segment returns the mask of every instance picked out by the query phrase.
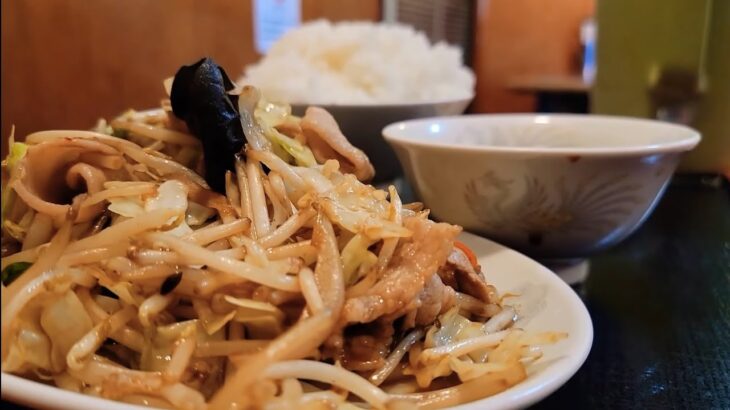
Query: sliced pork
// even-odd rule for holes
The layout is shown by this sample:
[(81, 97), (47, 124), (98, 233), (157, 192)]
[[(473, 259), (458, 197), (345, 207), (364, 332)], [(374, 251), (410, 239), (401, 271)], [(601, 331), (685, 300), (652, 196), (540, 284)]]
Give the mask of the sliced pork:
[(494, 304), (498, 302), (498, 298), (495, 287), (487, 283), (482, 273), (477, 271), (472, 265), (464, 252), (457, 248), (454, 248), (449, 255), (445, 264), (439, 271), (439, 275), (443, 282), (457, 290), (472, 296), (486, 303)]
[(434, 322), (439, 315), (445, 312), (455, 304), (456, 298), (455, 290), (451, 287), (444, 284), (438, 275), (432, 275), (430, 279), (418, 297), (418, 307), (415, 320), (416, 325), (428, 325)]
[(323, 162), (329, 159), (338, 159), (342, 172), (352, 173), (361, 181), (370, 181), (374, 176), (374, 169), (365, 153), (352, 145), (342, 133), (337, 123), (330, 113), (320, 107), (308, 107), (301, 122), (301, 128), (308, 144), (317, 160)]
[(380, 280), (364, 295), (347, 300), (344, 311), (344, 317), (347, 323), (365, 323), (373, 321), (379, 317), (401, 311), (415, 300), (429, 282), (432, 276), (446, 261), (447, 257), (451, 251), (455, 237), (460, 233), (460, 227), (444, 223), (437, 223), (417, 217), (409, 217), (404, 222), (405, 227), (413, 232), (413, 236), (398, 247), (391, 263)]

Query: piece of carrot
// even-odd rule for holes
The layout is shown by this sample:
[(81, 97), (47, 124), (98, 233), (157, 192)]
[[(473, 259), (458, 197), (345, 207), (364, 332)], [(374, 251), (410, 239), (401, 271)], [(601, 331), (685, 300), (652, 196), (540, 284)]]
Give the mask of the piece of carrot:
[(454, 246), (464, 252), (464, 253), (467, 257), (474, 268), (478, 268), (478, 263), (477, 258), (475, 254), (467, 245), (462, 242), (455, 240), (454, 242)]

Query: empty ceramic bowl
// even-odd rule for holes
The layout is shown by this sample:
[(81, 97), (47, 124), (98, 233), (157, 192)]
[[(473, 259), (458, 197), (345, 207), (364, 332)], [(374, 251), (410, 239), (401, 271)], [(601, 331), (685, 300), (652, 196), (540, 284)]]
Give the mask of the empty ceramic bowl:
[[(327, 110), (334, 116), (343, 132), (353, 144), (364, 151), (370, 159), (376, 171), (375, 182), (390, 180), (403, 173), (399, 163), (391, 148), (383, 139), (381, 132), (386, 125), (399, 121), (418, 118), (455, 115), (462, 114), (473, 98), (462, 99), (408, 104), (348, 105), (318, 105)], [(301, 115), (309, 104), (292, 104), (292, 109), (295, 114)]]
[(590, 115), (513, 115), (473, 115), (423, 119), (394, 123), (383, 130), (384, 137), (394, 148), (403, 166), (407, 179), (436, 219), (462, 225), (466, 229), (503, 243), (546, 261), (585, 257), (619, 242), (636, 230), (652, 211), (668, 183), (683, 153), (694, 148), (700, 139), (698, 132), (690, 128), (652, 120)]

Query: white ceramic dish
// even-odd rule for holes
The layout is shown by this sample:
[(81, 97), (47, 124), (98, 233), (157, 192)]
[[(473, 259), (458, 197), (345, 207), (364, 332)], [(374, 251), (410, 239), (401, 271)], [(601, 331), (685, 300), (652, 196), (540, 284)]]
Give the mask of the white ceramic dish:
[(618, 243), (638, 228), (651, 212), (661, 196), (683, 153), (692, 149), (700, 140), (698, 132), (687, 127), (651, 120), (605, 116), (552, 114), (548, 115), (515, 114), (501, 115), (486, 114), (412, 120), (393, 124), (382, 130), (386, 140), (393, 146), (416, 193), (436, 219), (449, 221), (542, 260), (570, 259), (584, 257)]
[[(390, 180), (396, 176), (403, 174), (397, 159), (391, 148), (383, 139), (381, 132), (386, 125), (399, 121), (436, 116), (446, 116), (462, 114), (474, 97), (460, 99), (414, 103), (392, 104), (354, 104), (350, 105), (338, 104), (325, 105), (315, 104), (326, 109), (334, 116), (343, 132), (353, 144), (365, 152), (373, 164), (376, 171), (375, 180), (380, 181)], [(309, 104), (292, 104), (293, 112), (301, 115)]]
[[(549, 331), (563, 331), (569, 334), (568, 338), (545, 348), (545, 356), (528, 369), (528, 378), (523, 382), (503, 392), (485, 399), (455, 407), (461, 410), (474, 410), (488, 408), (494, 410), (524, 408), (546, 397), (566, 382), (582, 365), (590, 350), (593, 337), (592, 321), (585, 307), (574, 291), (546, 268), (521, 254), (490, 241), (465, 232), (460, 239), (475, 251), (489, 281), (495, 285), (500, 292), (521, 292), (524, 296), (508, 299), (525, 317), (517, 324), (530, 332)], [(63, 390), (4, 373), (2, 373), (1, 386), (2, 398), (36, 408), (86, 410), (141, 410), (146, 408), (96, 398)]]

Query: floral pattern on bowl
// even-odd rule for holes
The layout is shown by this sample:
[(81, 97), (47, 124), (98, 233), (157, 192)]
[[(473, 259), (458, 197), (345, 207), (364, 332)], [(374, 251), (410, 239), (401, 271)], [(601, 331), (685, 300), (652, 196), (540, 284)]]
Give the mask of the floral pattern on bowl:
[[(503, 229), (519, 230), (524, 235), (528, 244), (533, 247), (539, 247), (546, 236), (558, 236), (584, 240), (610, 230), (628, 216), (640, 201), (641, 184), (631, 179), (629, 175), (623, 175), (614, 180), (608, 180), (600, 175), (590, 175), (571, 184), (565, 176), (558, 177), (555, 182), (547, 182), (539, 177), (531, 175), (523, 175), (523, 182), (526, 188), (519, 197), (510, 200), (509, 190), (515, 185), (515, 178), (501, 177), (493, 170), (488, 170), (480, 177), (474, 178), (467, 182), (464, 191), (464, 199), (476, 218), (483, 223), (484, 230), (497, 232)], [(559, 195), (550, 195), (554, 191)]]

